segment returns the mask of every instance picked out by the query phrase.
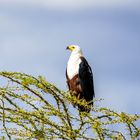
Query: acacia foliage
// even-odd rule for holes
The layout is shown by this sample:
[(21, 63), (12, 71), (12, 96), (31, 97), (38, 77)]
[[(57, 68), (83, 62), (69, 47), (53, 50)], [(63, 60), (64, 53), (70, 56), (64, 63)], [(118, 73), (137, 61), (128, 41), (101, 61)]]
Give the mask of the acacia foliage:
[(83, 112), (82, 114), (79, 110), (70, 105), (74, 103), (82, 105), (87, 106), (85, 100), (77, 101), (75, 97), (71, 97), (69, 93), (61, 90), (52, 84), (48, 82), (45, 78), (41, 76), (35, 77), (23, 73), (11, 72), (0, 72), (1, 79), (0, 92), (0, 139), (15, 139), (24, 140), (26, 139), (33, 140), (31, 139), (48, 140), (62, 139), (67, 140), (102, 140), (109, 139), (120, 140), (133, 139), (131, 140), (139, 139), (140, 135), (140, 128), (136, 125), (140, 119), (140, 115), (132, 115), (122, 112), (117, 112), (107, 108), (97, 105), (100, 100), (93, 100), (94, 104), (92, 109), (90, 113)]

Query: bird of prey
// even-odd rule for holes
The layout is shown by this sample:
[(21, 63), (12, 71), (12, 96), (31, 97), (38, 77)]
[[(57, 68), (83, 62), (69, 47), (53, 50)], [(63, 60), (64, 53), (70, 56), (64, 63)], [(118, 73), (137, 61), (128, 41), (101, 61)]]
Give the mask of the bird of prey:
[(91, 68), (88, 63), (84, 56), (83, 55), (82, 51), (80, 47), (76, 45), (69, 45), (71, 46), (67, 46), (67, 50), (70, 50), (71, 52), (71, 54), (67, 64), (66, 73), (67, 83), (68, 87), (71, 92), (70, 92), (72, 96), (75, 96), (77, 100), (81, 100), (84, 99), (87, 103), (88, 107), (86, 107), (82, 105), (78, 105), (79, 110), (82, 112), (90, 112), (91, 108), (91, 107), (93, 104), (93, 97), (95, 96), (94, 89), (93, 80), (93, 76)]

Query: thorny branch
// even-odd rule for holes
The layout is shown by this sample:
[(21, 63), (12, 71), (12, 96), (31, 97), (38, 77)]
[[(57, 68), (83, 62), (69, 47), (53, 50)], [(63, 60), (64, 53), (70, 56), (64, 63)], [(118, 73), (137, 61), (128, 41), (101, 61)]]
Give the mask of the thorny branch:
[[(67, 140), (75, 140), (79, 139), (92, 140), (101, 140), (108, 139), (123, 140), (130, 139), (134, 140), (140, 138), (140, 129), (138, 126), (140, 118), (139, 114), (135, 115), (131, 115), (123, 112), (116, 112), (107, 108), (100, 107), (96, 107), (96, 102), (99, 100), (94, 100), (94, 105), (90, 113), (81, 113), (78, 109), (73, 107), (72, 102), (86, 106), (86, 103), (82, 101), (77, 101), (75, 97), (70, 96), (69, 92), (65, 92), (59, 89), (55, 86), (46, 81), (42, 76), (36, 77), (22, 73), (12, 72), (0, 72), (1, 80), (3, 80), (4, 85), (6, 85), (5, 81), (7, 80), (9, 84), (6, 88), (1, 85), (0, 88), (0, 97), (1, 101), (0, 106), (0, 124), (2, 124), (3, 128), (0, 128), (7, 136), (3, 135), (0, 135), (0, 138), (3, 137), (11, 139), (13, 138), (28, 139), (39, 139), (43, 140), (47, 139), (52, 140), (58, 139)], [(117, 130), (117, 126), (121, 126), (126, 130), (125, 135), (121, 130)]]

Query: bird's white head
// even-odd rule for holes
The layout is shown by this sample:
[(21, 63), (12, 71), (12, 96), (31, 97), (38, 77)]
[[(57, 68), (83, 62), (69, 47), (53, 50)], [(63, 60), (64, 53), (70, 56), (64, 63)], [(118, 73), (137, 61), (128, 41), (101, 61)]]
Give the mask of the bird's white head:
[(80, 47), (77, 45), (69, 45), (69, 47), (68, 45), (66, 49), (71, 51), (72, 54), (77, 54), (82, 55), (82, 51)]

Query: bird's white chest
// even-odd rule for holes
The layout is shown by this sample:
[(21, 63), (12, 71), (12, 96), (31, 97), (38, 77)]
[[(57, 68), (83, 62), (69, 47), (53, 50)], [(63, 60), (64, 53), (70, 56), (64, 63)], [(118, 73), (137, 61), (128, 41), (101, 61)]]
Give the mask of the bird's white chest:
[(71, 79), (75, 76), (75, 75), (79, 73), (79, 65), (81, 62), (81, 60), (78, 56), (77, 58), (75, 57), (71, 58), (70, 56), (70, 58), (67, 65), (67, 74), (70, 80)]

